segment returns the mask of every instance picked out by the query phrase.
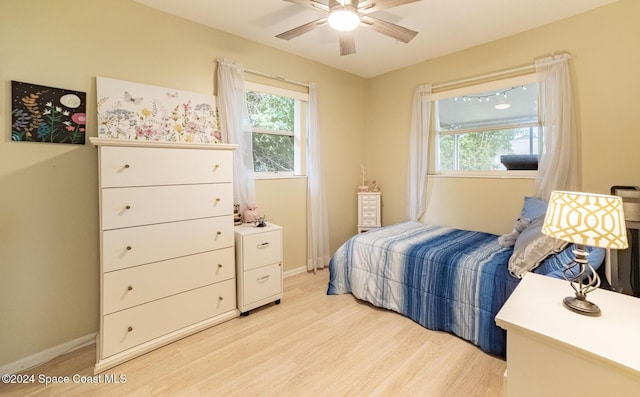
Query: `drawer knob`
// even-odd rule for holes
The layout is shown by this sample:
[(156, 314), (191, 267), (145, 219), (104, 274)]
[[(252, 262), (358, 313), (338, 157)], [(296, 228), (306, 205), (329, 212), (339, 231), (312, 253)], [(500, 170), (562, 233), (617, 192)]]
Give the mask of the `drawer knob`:
[(220, 199), (219, 197), (215, 199), (216, 202), (220, 202), (221, 201), (221, 197)]
[(222, 264), (218, 264), (218, 268), (222, 268), (224, 266)]
[(131, 246), (127, 246), (126, 249), (128, 251), (132, 250), (132, 247)]
[(132, 291), (133, 289), (133, 287), (132, 286), (128, 286), (127, 289), (128, 291)]
[(219, 296), (219, 301), (223, 301), (224, 298), (221, 296)]
[(259, 248), (266, 248), (270, 246), (270, 243), (268, 242), (264, 242), (264, 243), (259, 244), (258, 243), (257, 248), (261, 249)]
[(214, 167), (214, 171), (218, 169), (220, 166), (220, 164), (215, 164)]
[(126, 205), (125, 208), (127, 210), (131, 209), (131, 206), (130, 205)]
[(130, 166), (129, 164), (125, 164), (124, 167), (125, 168), (127, 169), (131, 167)]
[(133, 327), (131, 326), (129, 326), (127, 330), (128, 332), (132, 332), (133, 331)]
[(222, 234), (222, 232), (221, 231), (217, 231), (217, 233), (216, 233), (218, 236)]

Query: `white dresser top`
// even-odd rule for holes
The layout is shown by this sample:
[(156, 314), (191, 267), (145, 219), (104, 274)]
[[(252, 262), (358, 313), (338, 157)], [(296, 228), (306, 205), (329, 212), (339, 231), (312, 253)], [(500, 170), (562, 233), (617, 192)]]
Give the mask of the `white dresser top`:
[(528, 273), (496, 316), (496, 323), (508, 331), (526, 332), (553, 342), (563, 344), (572, 349), (577, 349), (587, 355), (595, 355), (640, 377), (640, 299), (602, 289), (598, 289), (588, 294), (587, 299), (598, 305), (602, 313), (600, 317), (591, 317), (574, 313), (563, 306), (563, 297), (575, 295), (568, 281)]
[(234, 150), (239, 146), (235, 144), (215, 144), (193, 143), (176, 142), (154, 141), (133, 140), (101, 138), (97, 137), (90, 137), (89, 139), (92, 145), (96, 147), (101, 146), (139, 147), (170, 148), (204, 149), (211, 150)]

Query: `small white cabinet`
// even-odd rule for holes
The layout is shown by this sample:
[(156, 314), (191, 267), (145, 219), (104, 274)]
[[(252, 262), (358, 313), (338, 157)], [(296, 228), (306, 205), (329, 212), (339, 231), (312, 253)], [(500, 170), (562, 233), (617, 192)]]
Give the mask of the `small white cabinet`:
[(358, 233), (366, 232), (371, 229), (381, 227), (381, 192), (358, 192)]
[(257, 227), (250, 224), (235, 227), (235, 240), (237, 275), (237, 302), (239, 311), (244, 314), (253, 309), (272, 302), (279, 304), (283, 294), (282, 271), (282, 259), (283, 255), (282, 240), (282, 229), (279, 225), (269, 224), (264, 227)]

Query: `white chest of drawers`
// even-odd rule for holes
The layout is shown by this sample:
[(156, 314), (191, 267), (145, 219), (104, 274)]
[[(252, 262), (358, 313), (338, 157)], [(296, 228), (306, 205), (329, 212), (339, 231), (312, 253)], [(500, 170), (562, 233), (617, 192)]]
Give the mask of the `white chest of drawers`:
[(372, 229), (381, 227), (381, 192), (358, 192), (358, 234)]
[(91, 143), (99, 149), (100, 245), (101, 249), (100, 280), (100, 327), (97, 339), (97, 361), (94, 371), (98, 373), (151, 350), (208, 327), (238, 316), (236, 300), (235, 259), (233, 229), (233, 184), (232, 155), (236, 145), (201, 145), (141, 142), (91, 138)]
[(252, 225), (235, 226), (235, 241), (237, 270), (238, 308), (245, 315), (250, 310), (272, 302), (279, 304), (283, 294), (282, 271), (282, 259), (283, 255), (282, 240), (282, 230), (280, 226), (269, 223), (268, 226), (259, 228)]

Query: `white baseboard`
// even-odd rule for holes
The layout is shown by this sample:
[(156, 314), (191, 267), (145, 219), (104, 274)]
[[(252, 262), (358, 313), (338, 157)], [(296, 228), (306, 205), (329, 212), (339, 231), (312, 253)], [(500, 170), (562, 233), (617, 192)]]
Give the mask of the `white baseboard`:
[(91, 344), (95, 344), (96, 333), (92, 333), (92, 334), (84, 336), (44, 350), (0, 367), (0, 374), (13, 374), (45, 363), (59, 356)]
[(285, 278), (296, 275), (302, 273), (304, 273), (308, 271), (305, 265), (294, 269), (283, 272), (283, 277)]

